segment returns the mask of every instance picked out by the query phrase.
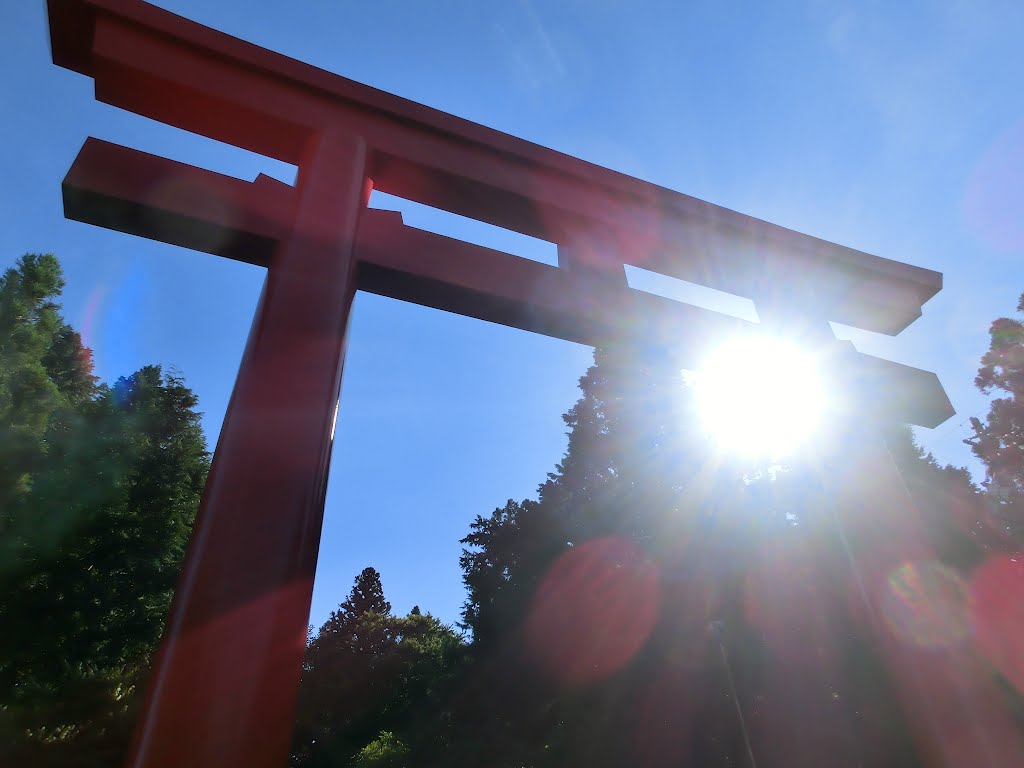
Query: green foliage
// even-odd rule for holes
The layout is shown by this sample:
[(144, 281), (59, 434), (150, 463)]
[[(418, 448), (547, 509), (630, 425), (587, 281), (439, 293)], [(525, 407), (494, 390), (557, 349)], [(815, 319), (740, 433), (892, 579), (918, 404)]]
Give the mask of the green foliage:
[(4, 430), (0, 446), (0, 534), (9, 528), (12, 505), (31, 490), (33, 474), (45, 463), (47, 451), (46, 433), (52, 416), (61, 408), (78, 405), (92, 395), (95, 385), (90, 359), (77, 334), (64, 323), (55, 300), (65, 285), (57, 258), (47, 255), (25, 255), (0, 278), (0, 424)]
[(383, 731), (377, 737), (358, 752), (352, 763), (353, 768), (404, 768), (407, 764), (407, 757), (410, 751), (408, 747), (391, 732)]
[[(971, 419), (975, 437), (968, 441), (977, 457), (985, 464), (987, 471), (986, 485), (996, 518), (1001, 528), (1018, 542), (1024, 539), (1024, 321), (1005, 317), (994, 320), (990, 329), (990, 348), (983, 357), (975, 383), (982, 393), (1003, 395), (992, 400), (986, 421)], [(1017, 305), (1017, 313), (1024, 313), (1024, 294)]]
[(57, 300), (64, 281), (54, 256), (25, 256), (0, 279), (0, 450), (0, 528), (0, 726), (18, 761), (67, 765), (104, 765), (118, 762), (130, 732), (131, 717), (150, 656), (160, 636), (209, 465), (194, 395), (179, 376), (150, 365), (110, 386), (97, 384), (89, 354), (77, 333), (62, 320)]
[(378, 572), (368, 567), (357, 576), (350, 595), (328, 619), (308, 644), (300, 692), (291, 763), (300, 766), (366, 765), (383, 766), (402, 765), (401, 759), (415, 749), (418, 765), (441, 749), (446, 738), (445, 699), (465, 652), (462, 637), (430, 615), (416, 610), (403, 617), (392, 616), (390, 603), (385, 600)]

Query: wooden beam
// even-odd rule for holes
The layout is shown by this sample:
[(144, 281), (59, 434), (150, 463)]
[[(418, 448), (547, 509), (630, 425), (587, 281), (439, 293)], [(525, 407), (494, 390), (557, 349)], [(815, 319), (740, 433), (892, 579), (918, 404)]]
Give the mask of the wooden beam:
[(942, 287), (941, 274), (868, 254), (777, 226), (592, 164), (375, 89), (266, 50), (136, 0), (49, 0), (54, 62), (95, 78), (97, 98), (140, 114), (294, 163), (313, 132), (342, 126), (366, 138), (370, 148), (369, 172), (377, 189), (561, 244), (582, 229), (594, 229), (614, 240), (606, 269), (630, 264), (758, 300), (770, 299), (783, 286), (792, 300), (803, 302), (805, 314), (889, 334), (898, 333), (920, 315), (920, 307)]
[[(586, 271), (560, 268), (405, 226), (399, 213), (369, 209), (361, 217), (355, 247), (357, 289), (583, 344), (596, 345), (615, 341), (668, 348), (684, 368), (696, 368), (706, 347), (730, 336), (757, 332), (757, 324), (599, 279)], [(294, 203), (294, 188), (263, 176), (249, 182), (91, 138), (85, 144), (64, 181), (65, 214), (70, 218), (267, 267), (276, 246), (285, 233)], [(883, 418), (934, 428), (954, 414), (948, 398), (934, 373), (854, 352), (841, 361), (839, 375), (858, 390)]]

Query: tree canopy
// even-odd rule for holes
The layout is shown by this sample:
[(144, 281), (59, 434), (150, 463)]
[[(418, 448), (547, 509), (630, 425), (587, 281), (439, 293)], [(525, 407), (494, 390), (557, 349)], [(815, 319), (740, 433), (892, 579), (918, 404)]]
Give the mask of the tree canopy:
[(197, 399), (180, 376), (150, 365), (108, 386), (94, 376), (90, 352), (61, 315), (58, 300), (64, 284), (58, 260), (51, 255), (26, 255), (0, 278), (0, 624), (0, 740), (15, 763), (90, 765), (117, 763), (130, 735), (131, 717), (151, 654), (159, 640), (210, 461), (196, 410)]
[(440, 755), (448, 738), (446, 713), (450, 683), (461, 664), (465, 646), (460, 635), (434, 617), (415, 608), (405, 616), (393, 616), (390, 603), (385, 600), (379, 573), (369, 566), (358, 575), (348, 597), (311, 638), (307, 648), (300, 691), (292, 760), (295, 766), (400, 766), (414, 750), (419, 762)]
[[(987, 470), (986, 485), (995, 515), (1001, 528), (1018, 542), (1024, 539), (1024, 322), (1016, 318), (1003, 317), (995, 320), (990, 327), (990, 347), (983, 357), (975, 383), (983, 393), (1000, 395), (991, 401), (986, 421), (971, 418), (974, 435), (968, 442)], [(1024, 313), (1024, 293), (1016, 306), (1017, 313)]]
[[(473, 523), (462, 559), (468, 596), (462, 621), (473, 636), (472, 652), (483, 691), (500, 691), (475, 703), (473, 732), (489, 734), (478, 746), (492, 765), (745, 765), (747, 739), (762, 740), (785, 726), (793, 765), (809, 764), (816, 745), (828, 739), (851, 763), (877, 764), (878, 751), (906, 753), (877, 659), (844, 612), (832, 607), (846, 601), (834, 564), (841, 555), (831, 529), (828, 483), (817, 461), (768, 468), (714, 454), (696, 425), (690, 394), (672, 360), (632, 350), (603, 349), (580, 383), (582, 398), (565, 417), (570, 439), (565, 458), (540, 488), (538, 501), (511, 502)], [(784, 709), (792, 721), (777, 721)]]

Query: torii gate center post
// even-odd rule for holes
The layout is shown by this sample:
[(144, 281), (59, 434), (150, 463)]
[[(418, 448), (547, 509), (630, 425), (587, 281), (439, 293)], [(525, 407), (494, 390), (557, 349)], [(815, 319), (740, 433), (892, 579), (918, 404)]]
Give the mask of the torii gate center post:
[[(261, 176), (250, 183), (88, 137), (62, 185), (67, 217), (259, 265), (267, 274), (131, 752), (130, 765), (141, 767), (283, 766), (287, 762), (315, 568), (351, 302), (357, 289), (583, 343), (623, 342), (665, 347), (691, 368), (708, 341), (753, 331), (755, 324), (628, 288), (625, 263), (751, 298), (763, 320), (837, 350), (834, 375), (856, 385), (872, 418), (934, 427), (953, 413), (935, 374), (860, 354), (832, 339), (828, 320), (895, 335), (921, 315), (921, 306), (942, 288), (940, 274), (816, 239), (611, 171), (357, 83), (236, 39), (137, 0), (48, 0), (53, 62), (93, 78), (97, 100), (298, 166), (295, 187)], [(901, 562), (924, 556), (904, 487), (880, 444), (849, 460), (841, 514), (877, 634), (923, 755), (947, 765), (943, 735), (956, 729), (958, 749), (1021, 748), (992, 691), (959, 686), (956, 654), (918, 654), (887, 634), (876, 616), (884, 577)], [(367, 209), (371, 188), (557, 243), (557, 268), (405, 226), (399, 214)], [(891, 528), (886, 548), (865, 546), (879, 526)]]

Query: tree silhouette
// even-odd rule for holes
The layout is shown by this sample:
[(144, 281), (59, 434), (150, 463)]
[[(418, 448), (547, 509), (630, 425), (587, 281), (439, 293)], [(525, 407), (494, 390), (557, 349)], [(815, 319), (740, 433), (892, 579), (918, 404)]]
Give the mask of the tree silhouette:
[(448, 721), (446, 696), (465, 649), (461, 637), (434, 617), (415, 608), (405, 617), (392, 616), (377, 570), (367, 566), (357, 577), (351, 593), (309, 641), (300, 689), (295, 736), (293, 740), (292, 763), (297, 766), (358, 765), (396, 765), (412, 752), (420, 765), (439, 752), (447, 737)]
[[(967, 441), (987, 469), (986, 485), (993, 510), (1001, 528), (1018, 542), (1024, 539), (1024, 322), (1018, 319), (1003, 317), (995, 320), (990, 327), (990, 347), (982, 359), (975, 384), (985, 394), (997, 393), (1003, 396), (992, 399), (986, 421), (971, 418), (974, 436)], [(1017, 313), (1024, 313), (1024, 294), (1017, 305)]]
[(878, 655), (847, 611), (845, 556), (835, 533), (827, 470), (812, 446), (807, 458), (785, 467), (759, 465), (718, 454), (696, 426), (692, 398), (677, 367), (666, 356), (615, 348), (596, 351), (596, 363), (581, 380), (582, 397), (565, 416), (570, 438), (565, 457), (540, 488), (538, 501), (510, 502), (472, 524), (461, 560), (468, 594), (462, 621), (473, 637), (464, 708), (458, 712), (468, 741), (460, 753), (494, 766), (746, 765), (748, 739), (766, 764), (785, 753), (787, 765), (915, 764)]
[(356, 578), (355, 583), (349, 595), (341, 605), (339, 613), (350, 619), (357, 619), (368, 613), (375, 613), (382, 616), (390, 614), (392, 605), (385, 599), (379, 573), (373, 567), (366, 567)]

